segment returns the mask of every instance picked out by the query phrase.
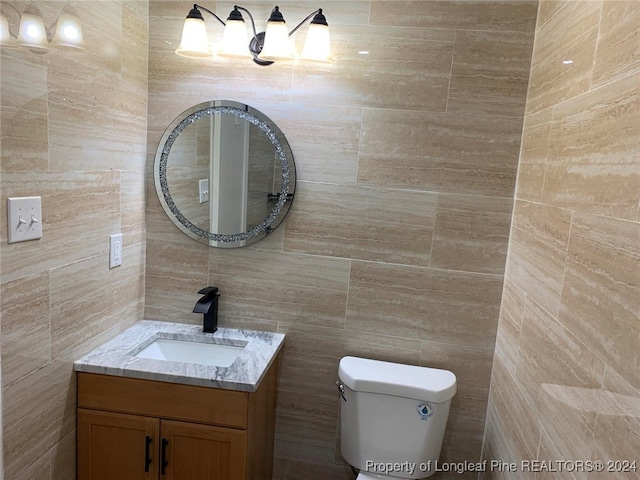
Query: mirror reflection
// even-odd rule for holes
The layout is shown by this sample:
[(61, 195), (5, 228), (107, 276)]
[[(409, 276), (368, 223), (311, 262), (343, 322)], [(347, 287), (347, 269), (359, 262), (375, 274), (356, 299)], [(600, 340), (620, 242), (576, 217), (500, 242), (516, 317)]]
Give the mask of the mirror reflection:
[(195, 106), (177, 117), (164, 134), (157, 151), (154, 172), (157, 193), (167, 215), (184, 233), (197, 240), (218, 247), (240, 247), (256, 242), (273, 231), (283, 220), (290, 207), (295, 192), (295, 167), (291, 150), (282, 132), (269, 118), (255, 109), (246, 105), (228, 101), (214, 101)]

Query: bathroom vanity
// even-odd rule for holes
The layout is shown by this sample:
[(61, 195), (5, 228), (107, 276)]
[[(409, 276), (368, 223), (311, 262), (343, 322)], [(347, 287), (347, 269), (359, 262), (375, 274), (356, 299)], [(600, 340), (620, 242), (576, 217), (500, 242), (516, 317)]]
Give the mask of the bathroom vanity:
[[(78, 449), (78, 480), (114, 479), (141, 480), (172, 479), (267, 480), (272, 478), (276, 393), (279, 352), (284, 342), (284, 335), (244, 330), (220, 329), (214, 334), (204, 334), (198, 326), (160, 322), (142, 321), (75, 363), (78, 379)], [(186, 351), (173, 353), (167, 349), (169, 360), (148, 353), (149, 347), (160, 340), (173, 342)], [(216, 345), (238, 348), (235, 357), (216, 360)], [(190, 346), (200, 348), (198, 355), (209, 358), (176, 360), (171, 355), (188, 356)], [(211, 355), (207, 354), (206, 345), (213, 346)]]

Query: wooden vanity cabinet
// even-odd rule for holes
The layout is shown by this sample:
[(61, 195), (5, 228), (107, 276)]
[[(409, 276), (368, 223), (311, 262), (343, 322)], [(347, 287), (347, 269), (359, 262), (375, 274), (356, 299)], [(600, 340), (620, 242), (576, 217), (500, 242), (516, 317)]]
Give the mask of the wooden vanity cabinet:
[(107, 412), (78, 409), (78, 479), (110, 479), (149, 480), (158, 478), (158, 468), (157, 462), (142, 463), (145, 458), (156, 458), (155, 452), (151, 453), (159, 436), (159, 421), (153, 418)]
[(78, 373), (77, 452), (78, 480), (272, 480), (277, 372), (277, 362), (273, 363), (256, 392), (243, 392), (88, 373)]

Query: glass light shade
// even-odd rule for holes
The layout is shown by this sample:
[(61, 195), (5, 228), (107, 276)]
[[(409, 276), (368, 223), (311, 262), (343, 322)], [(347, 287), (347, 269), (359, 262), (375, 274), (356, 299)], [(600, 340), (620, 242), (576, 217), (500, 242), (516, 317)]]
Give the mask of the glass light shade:
[(287, 27), (285, 22), (268, 22), (265, 34), (264, 46), (259, 56), (260, 59), (270, 60), (285, 59), (293, 59), (294, 53), (289, 37)]
[(250, 52), (248, 47), (249, 43), (245, 22), (241, 20), (227, 20), (223, 36), (222, 49), (218, 54), (225, 56), (237, 56), (250, 57)]
[(9, 29), (8, 20), (5, 15), (0, 14), (0, 45), (8, 46), (12, 46), (16, 43), (11, 37)]
[(82, 26), (78, 18), (74, 15), (63, 13), (58, 18), (55, 36), (51, 43), (53, 45), (80, 49), (84, 48), (84, 44)]
[(209, 46), (209, 41), (204, 20), (195, 18), (186, 18), (183, 28), (181, 43), (175, 53), (181, 56), (192, 58), (203, 58), (213, 56)]
[(45, 28), (43, 20), (39, 15), (28, 13), (23, 13), (21, 19), (17, 43), (28, 48), (46, 50), (48, 49), (48, 42)]
[(306, 37), (301, 57), (303, 60), (323, 61), (327, 62), (331, 60), (330, 43), (330, 37), (328, 25), (314, 24), (312, 23), (309, 27)]

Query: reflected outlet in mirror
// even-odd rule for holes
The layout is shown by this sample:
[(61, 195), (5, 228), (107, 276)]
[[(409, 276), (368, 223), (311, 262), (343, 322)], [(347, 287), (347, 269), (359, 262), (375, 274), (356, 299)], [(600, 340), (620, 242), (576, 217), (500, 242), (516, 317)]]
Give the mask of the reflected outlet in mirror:
[(244, 346), (240, 346), (167, 339), (156, 339), (156, 340), (135, 355), (136, 357), (168, 361), (173, 361), (221, 367), (229, 367), (243, 351)]

